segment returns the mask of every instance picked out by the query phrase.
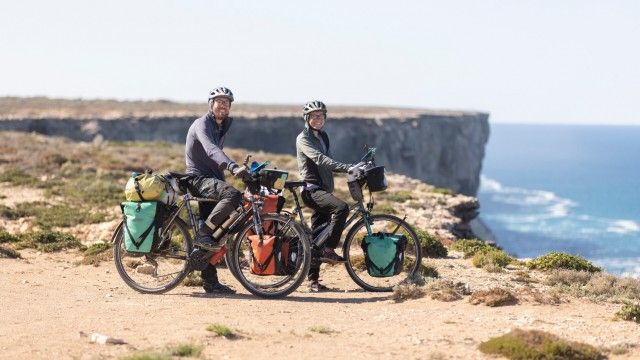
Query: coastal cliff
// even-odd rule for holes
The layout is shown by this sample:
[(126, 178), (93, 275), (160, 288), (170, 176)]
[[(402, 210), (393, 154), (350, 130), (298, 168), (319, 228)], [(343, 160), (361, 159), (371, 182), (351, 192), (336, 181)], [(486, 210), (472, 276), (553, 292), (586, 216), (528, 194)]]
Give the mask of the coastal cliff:
[[(335, 157), (345, 162), (356, 162), (366, 145), (378, 147), (377, 160), (389, 170), (467, 195), (475, 195), (478, 189), (481, 167), (489, 134), (488, 114), (482, 113), (417, 113), (409, 117), (374, 117), (369, 114), (337, 117), (327, 122), (326, 129), (332, 140), (331, 147)], [(35, 132), (46, 135), (61, 136), (80, 141), (106, 140), (117, 141), (147, 141), (156, 140), (183, 143), (189, 126), (195, 116), (161, 116), (157, 117), (83, 118), (31, 117), (0, 120), (0, 130), (9, 131)], [(226, 139), (224, 146), (295, 155), (295, 138), (305, 124), (298, 116), (251, 116), (242, 112), (234, 117), (233, 130)]]

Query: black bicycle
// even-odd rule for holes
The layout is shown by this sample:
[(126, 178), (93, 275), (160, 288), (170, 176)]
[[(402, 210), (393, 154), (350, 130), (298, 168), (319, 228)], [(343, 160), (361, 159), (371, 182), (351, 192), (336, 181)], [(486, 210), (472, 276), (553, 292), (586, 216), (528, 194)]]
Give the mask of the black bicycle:
[[(370, 148), (359, 164), (355, 164), (354, 168), (360, 169), (359, 175), (351, 175), (348, 183), (351, 196), (356, 202), (350, 205), (349, 209), (352, 214), (346, 223), (345, 230), (351, 226), (344, 240), (343, 247), (343, 255), (346, 260), (345, 267), (351, 278), (361, 287), (366, 290), (376, 292), (392, 291), (393, 287), (418, 273), (422, 259), (420, 241), (412, 227), (402, 218), (388, 214), (371, 214), (374, 204), (372, 192), (386, 188), (386, 179), (384, 179), (384, 168), (376, 166), (374, 159), (376, 148)], [(396, 274), (392, 276), (380, 276), (375, 271), (371, 272), (366, 260), (363, 245), (365, 237), (374, 241), (377, 234), (382, 234), (403, 237), (406, 241), (402, 262)], [(293, 218), (297, 217), (300, 224), (312, 240), (312, 253), (318, 254), (331, 232), (327, 222), (312, 231), (306, 224), (298, 196), (297, 188), (304, 186), (305, 182), (286, 182), (284, 187), (292, 193), (296, 206), (292, 212), (282, 211)], [(364, 205), (363, 187), (369, 188), (369, 201)], [(378, 184), (384, 180), (384, 185)]]
[[(266, 194), (263, 186), (272, 187), (279, 184), (284, 185), (283, 172), (275, 172), (265, 169), (267, 162), (260, 165), (251, 169), (252, 180), (245, 182), (245, 203), (235, 221), (223, 232), (224, 254), (228, 268), (247, 290), (257, 296), (268, 298), (287, 296), (301, 284), (308, 272), (311, 260), (310, 243), (304, 228), (286, 216), (275, 213), (263, 213), (262, 208)], [(190, 202), (213, 202), (214, 200), (192, 196), (189, 192), (186, 183), (187, 175), (171, 172), (166, 177), (174, 185), (176, 193), (181, 194), (181, 202), (165, 205), (166, 217), (157, 239), (149, 253), (143, 254), (126, 251), (124, 241), (123, 222), (118, 225), (112, 238), (114, 245), (114, 260), (119, 274), (128, 286), (142, 293), (164, 293), (178, 286), (190, 272), (194, 270), (194, 264), (202, 264), (203, 256), (192, 256), (194, 246), (191, 235), (197, 233), (198, 223)], [(286, 270), (272, 271), (255, 271), (256, 266), (251, 267), (256, 257), (253, 250), (259, 250), (264, 241), (278, 241), (278, 250), (286, 245), (288, 254), (296, 254), (286, 262)], [(204, 265), (212, 257), (220, 258), (219, 254), (210, 253), (204, 255)], [(248, 155), (244, 164), (247, 167)], [(188, 222), (183, 219), (186, 215)]]

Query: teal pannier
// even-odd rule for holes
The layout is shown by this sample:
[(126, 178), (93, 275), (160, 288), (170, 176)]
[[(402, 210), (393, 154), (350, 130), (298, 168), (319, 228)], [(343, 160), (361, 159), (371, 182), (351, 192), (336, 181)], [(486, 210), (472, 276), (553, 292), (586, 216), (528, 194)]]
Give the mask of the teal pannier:
[(162, 205), (158, 202), (153, 201), (151, 202), (125, 202), (121, 203), (121, 207), (123, 215), (125, 248), (127, 252), (146, 253), (150, 252), (162, 224)]
[(404, 253), (406, 246), (406, 238), (404, 235), (385, 233), (373, 233), (375, 234), (365, 236), (361, 243), (361, 246), (365, 254), (365, 262), (369, 275), (373, 277), (389, 277), (400, 274), (402, 270), (404, 259)]

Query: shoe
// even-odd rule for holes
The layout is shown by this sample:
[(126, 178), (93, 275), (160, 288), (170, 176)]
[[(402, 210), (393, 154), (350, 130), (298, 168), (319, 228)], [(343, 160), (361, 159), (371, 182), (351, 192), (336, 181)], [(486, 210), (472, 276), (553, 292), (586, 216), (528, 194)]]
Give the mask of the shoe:
[(321, 255), (320, 256), (320, 261), (333, 264), (346, 262), (346, 260), (341, 256), (336, 253), (334, 249), (328, 248), (324, 248)]
[(213, 253), (210, 251), (203, 248), (195, 248), (189, 256), (189, 264), (193, 270), (201, 271), (205, 269), (209, 264), (210, 259)]
[(224, 244), (222, 244), (214, 239), (213, 240), (212, 234), (212, 230), (207, 226), (203, 224), (198, 231), (196, 239), (194, 245), (213, 252), (216, 252), (220, 250)]
[(214, 283), (205, 283), (204, 282), (203, 287), (206, 293), (211, 294), (209, 293), (226, 294), (234, 294), (237, 292), (236, 291), (229, 287), (218, 282)]
[(324, 285), (320, 284), (319, 280), (311, 280), (308, 286), (310, 292), (317, 292), (324, 291), (329, 290), (327, 289), (329, 288)]

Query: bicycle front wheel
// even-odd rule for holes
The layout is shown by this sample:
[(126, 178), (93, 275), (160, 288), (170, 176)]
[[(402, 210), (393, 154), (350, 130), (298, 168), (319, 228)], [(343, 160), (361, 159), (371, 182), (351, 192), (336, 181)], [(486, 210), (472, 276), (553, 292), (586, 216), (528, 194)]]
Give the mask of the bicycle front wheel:
[(113, 238), (114, 246), (114, 261), (119, 274), (126, 284), (135, 290), (142, 293), (153, 293), (157, 294), (166, 292), (177, 286), (189, 274), (188, 255), (192, 249), (192, 242), (186, 225), (181, 219), (177, 218), (162, 232), (160, 242), (148, 253), (144, 254), (127, 252), (125, 248), (123, 226), (122, 222), (117, 228)]
[[(236, 278), (248, 291), (257, 296), (265, 298), (274, 298), (283, 297), (296, 290), (303, 281), (308, 273), (311, 260), (309, 239), (300, 225), (287, 216), (276, 214), (261, 214), (262, 227), (265, 234), (265, 239), (270, 238), (269, 248), (261, 249), (255, 239), (253, 222), (249, 221), (240, 231), (229, 248), (230, 269)], [(257, 251), (268, 251), (269, 254), (264, 253), (260, 256)]]
[(362, 249), (361, 244), (365, 236), (368, 235), (367, 228), (363, 220), (359, 220), (349, 231), (346, 237), (343, 247), (343, 255), (347, 261), (345, 265), (347, 271), (351, 277), (359, 286), (368, 291), (377, 292), (381, 292), (392, 291), (394, 287), (417, 273), (420, 267), (422, 259), (419, 239), (412, 227), (407, 223), (398, 217), (391, 215), (380, 214), (369, 216), (368, 220), (372, 233), (387, 233), (394, 232), (398, 235), (404, 235), (407, 241), (404, 256), (404, 260), (400, 274), (388, 277), (375, 277), (370, 275), (367, 269), (364, 252)]

